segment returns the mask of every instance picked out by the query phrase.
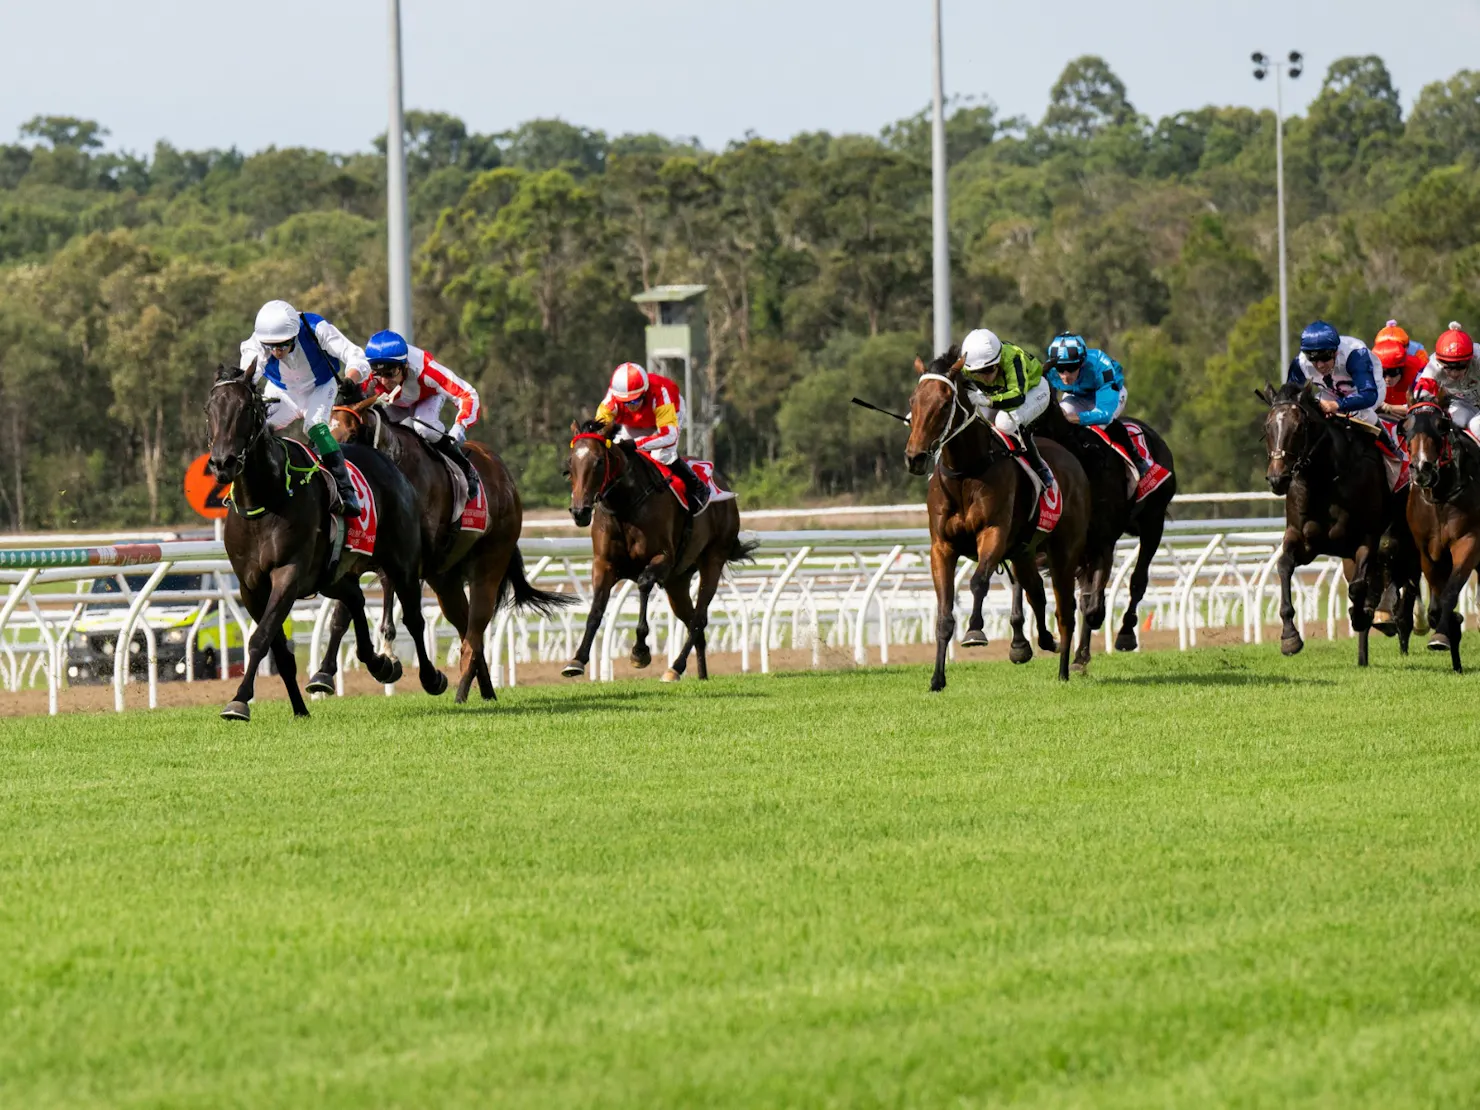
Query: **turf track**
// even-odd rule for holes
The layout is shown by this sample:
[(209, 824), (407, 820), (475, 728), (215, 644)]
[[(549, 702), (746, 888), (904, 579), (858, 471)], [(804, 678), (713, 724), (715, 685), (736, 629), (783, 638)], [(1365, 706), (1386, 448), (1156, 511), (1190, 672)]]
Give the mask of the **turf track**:
[(316, 704), (312, 722), (294, 723), (281, 703), (261, 703), (251, 726), (226, 726), (207, 710), (0, 721), (0, 1105), (376, 1106), (983, 1105), (1475, 1105), (1480, 1082), (1480, 677), (1452, 677), (1433, 656), (1401, 664), (1386, 640), (1362, 674), (1346, 640), (1286, 661), (1271, 647), (1096, 659), (1093, 676), (1058, 687), (1050, 664), (953, 666), (945, 694), (927, 695), (925, 667), (727, 679), (666, 689), (653, 682), (513, 690), (489, 711), (413, 696)]

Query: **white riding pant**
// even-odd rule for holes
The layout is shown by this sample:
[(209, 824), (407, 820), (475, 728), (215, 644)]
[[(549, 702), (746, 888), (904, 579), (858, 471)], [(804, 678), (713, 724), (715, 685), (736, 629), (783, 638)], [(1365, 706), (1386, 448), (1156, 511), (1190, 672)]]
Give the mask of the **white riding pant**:
[[(672, 445), (648, 448), (641, 448), (650, 456), (666, 466), (673, 466), (678, 460), (680, 454), (677, 442)], [(624, 441), (636, 441), (637, 437), (626, 427), (621, 427), (613, 436), (613, 440)], [(679, 439), (682, 437), (684, 422), (681, 409), (679, 415)]]
[(1448, 408), (1449, 416), (1456, 426), (1468, 429), (1476, 438), (1480, 440), (1480, 408), (1463, 399), (1457, 398), (1451, 398)]
[(1047, 380), (1042, 380), (1028, 391), (1021, 404), (1012, 409), (997, 409), (990, 404), (983, 394), (974, 391), (970, 394), (973, 404), (981, 418), (1005, 434), (1016, 435), (1042, 415), (1046, 410), (1051, 398), (1051, 388)]
[(410, 406), (388, 404), (384, 406), (384, 414), (391, 423), (405, 424), (424, 438), (433, 441), (440, 439), (446, 430), (441, 418), (441, 412), (445, 399), (442, 395), (435, 393)]
[[(1060, 397), (1060, 408), (1067, 415), (1071, 414), (1080, 415), (1098, 408), (1094, 397), (1065, 394)], [(1119, 399), (1111, 419), (1118, 419), (1123, 413), (1127, 404), (1127, 391), (1123, 386), (1119, 391)]]
[(332, 409), (337, 402), (338, 388), (337, 382), (332, 379), (318, 386), (311, 385), (291, 390), (277, 385), (269, 380), (265, 384), (263, 395), (266, 400), (279, 402), (269, 405), (268, 423), (273, 430), (279, 430), (301, 417), (305, 431), (316, 424), (329, 424)]

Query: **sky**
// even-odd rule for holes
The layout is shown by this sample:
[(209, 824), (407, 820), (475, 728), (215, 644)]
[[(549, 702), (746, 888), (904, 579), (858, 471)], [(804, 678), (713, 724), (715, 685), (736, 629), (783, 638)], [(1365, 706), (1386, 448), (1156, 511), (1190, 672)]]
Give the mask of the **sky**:
[[(695, 135), (712, 149), (752, 132), (776, 139), (811, 130), (870, 132), (928, 105), (931, 87), (931, 0), (537, 0), (402, 0), (405, 106), (453, 112), (479, 132), (499, 132), (531, 118), (554, 117), (604, 131)], [(386, 0), (12, 0), (0, 7), (0, 31), (8, 48), (0, 74), (0, 142), (13, 140), (20, 123), (40, 113), (95, 119), (111, 130), (110, 148), (148, 152), (161, 137), (181, 148), (311, 146), (338, 151), (364, 150), (385, 127), (388, 102)], [(1305, 52), (1309, 71), (1285, 89), (1287, 110), (1300, 111), (1317, 92), (1327, 64), (1342, 55), (1378, 53), (1389, 66), (1407, 108), (1424, 85), (1476, 64), (1472, 44), (1480, 40), (1480, 0), (1130, 0), (1040, 0), (1039, 4), (944, 0), (946, 93), (988, 97), (1006, 114), (1039, 118), (1065, 62), (1086, 52), (1103, 55), (1126, 84), (1132, 104), (1151, 117), (1211, 104), (1273, 106), (1273, 82), (1252, 79), (1249, 52)]]

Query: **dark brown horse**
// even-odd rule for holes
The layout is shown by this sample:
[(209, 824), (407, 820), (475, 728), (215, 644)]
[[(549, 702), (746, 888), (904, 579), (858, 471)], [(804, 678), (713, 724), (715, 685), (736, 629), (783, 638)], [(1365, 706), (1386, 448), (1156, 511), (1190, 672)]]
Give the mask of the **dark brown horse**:
[[(911, 396), (911, 431), (904, 457), (911, 474), (924, 474), (934, 460), (927, 497), (931, 547), (931, 565), (937, 600), (937, 654), (930, 689), (937, 692), (946, 686), (945, 664), (948, 646), (955, 631), (955, 569), (959, 557), (977, 560), (971, 580), (973, 607), (964, 646), (985, 644), (982, 609), (994, 568), (1006, 561), (1037, 609), (1044, 604), (1044, 586), (1037, 569), (1035, 546), (1036, 499), (1033, 485), (996, 432), (984, 425), (963, 393), (959, 348), (953, 347), (928, 367), (917, 358), (915, 371), (921, 376)], [(1089, 511), (1089, 483), (1079, 462), (1060, 444), (1045, 440), (1039, 450), (1059, 482), (1063, 514), (1044, 545), (1056, 602), (1060, 679), (1068, 680), (1070, 645), (1075, 627), (1075, 577), (1083, 559)], [(1021, 610), (1014, 614), (1015, 641), (1021, 637)]]
[[(756, 544), (741, 542), (738, 504), (733, 500), (712, 502), (695, 519), (680, 505), (657, 468), (628, 442), (614, 442), (612, 426), (592, 422), (572, 426), (573, 438), (565, 470), (572, 487), (570, 513), (578, 526), (592, 525), (593, 558), (591, 607), (582, 641), (573, 659), (561, 671), (567, 678), (583, 674), (613, 586), (620, 580), (632, 580), (638, 585), (640, 610), (631, 660), (638, 669), (650, 665), (648, 602), (654, 585), (663, 585), (674, 614), (688, 631), (681, 653), (662, 678), (674, 682), (683, 676), (690, 650), (696, 651), (699, 680), (707, 679), (705, 636), (709, 607), (727, 563), (748, 560)], [(690, 583), (696, 571), (699, 575), (698, 598), (690, 602)]]
[[(556, 608), (576, 602), (575, 596), (538, 590), (527, 579), (518, 543), (522, 527), (522, 505), (512, 477), (500, 459), (480, 444), (469, 443), (464, 448), (477, 472), (488, 500), (488, 521), (486, 531), (462, 530), (452, 516), (454, 490), (447, 464), (414, 430), (389, 421), (373, 398), (360, 398), (357, 385), (341, 388), (341, 406), (334, 408), (329, 428), (338, 442), (374, 447), (387, 455), (416, 491), (423, 556), (422, 574), (461, 640), (460, 679), (454, 701), (465, 703), (475, 677), (484, 700), (496, 697), (484, 650), (484, 633), (500, 606), (511, 598), (516, 606), (550, 615)], [(337, 609), (330, 630), (331, 651), (326, 658), (337, 661), (337, 646), (344, 630), (345, 611)], [(316, 673), (307, 689), (329, 693), (334, 690), (333, 672)], [(392, 609), (388, 595), (384, 609), (383, 640), (393, 639)]]
[(1405, 422), (1405, 434), (1412, 461), (1414, 487), (1407, 504), (1407, 519), (1416, 542), (1421, 569), (1430, 586), (1431, 597), (1428, 617), (1431, 633), (1428, 648), (1433, 651), (1449, 650), (1453, 672), (1461, 673), (1460, 645), (1463, 621), (1455, 606), (1468, 579), (1480, 566), (1480, 447), (1452, 423), (1442, 401), (1419, 401), (1411, 407)]
[(1413, 625), (1412, 611), (1417, 589), (1418, 561), (1405, 514), (1409, 491), (1391, 492), (1384, 461), (1372, 434), (1339, 417), (1326, 417), (1310, 387), (1288, 382), (1277, 390), (1271, 385), (1255, 394), (1270, 407), (1264, 426), (1268, 462), (1266, 476), (1273, 493), (1285, 496), (1286, 529), (1276, 567), (1280, 576), (1282, 629), (1281, 650), (1286, 656), (1298, 653), (1305, 645), (1293, 619), (1292, 578), (1295, 567), (1306, 565), (1319, 555), (1335, 555), (1343, 559), (1350, 603), (1349, 618), (1358, 638), (1358, 666), (1368, 666), (1369, 637), (1374, 613), (1387, 573), (1399, 589), (1397, 618), (1400, 652), (1406, 655)]
[(241, 684), (221, 716), (231, 720), (249, 720), (257, 668), (269, 647), (297, 717), (309, 714), (297, 684), (295, 656), (282, 627), (295, 601), (318, 591), (345, 604), (355, 626), (358, 656), (376, 680), (390, 684), (400, 678), (401, 664), (393, 657), (378, 655), (371, 639), (358, 578), (368, 570), (383, 574), (404, 606), (417, 650), (423, 689), (439, 695), (448, 684), (426, 653), (419, 603), (421, 549), (414, 492), (403, 476), (379, 453), (358, 447), (345, 448), (345, 458), (361, 471), (373, 495), (380, 520), (372, 557), (345, 550), (335, 565), (331, 566), (330, 487), (307, 448), (279, 437), (269, 429), (266, 404), (255, 387), (255, 371), (221, 367), (206, 404), (210, 433), (210, 467), (217, 480), (232, 483), (232, 507), (224, 526), (225, 547), (240, 584), (241, 601), (256, 622)]
[[(1115, 651), (1134, 651), (1137, 647), (1138, 606), (1148, 587), (1150, 568), (1162, 540), (1169, 508), (1177, 489), (1172, 452), (1160, 435), (1144, 421), (1125, 419), (1121, 422), (1140, 430), (1154, 459), (1173, 475), (1138, 504), (1129, 485), (1129, 471), (1121, 457), (1093, 429), (1072, 424), (1064, 416), (1056, 397), (1034, 427), (1036, 434), (1064, 445), (1084, 467), (1090, 487), (1090, 517), (1085, 546), (1085, 561), (1080, 579), (1082, 614), (1088, 632), (1099, 631), (1106, 617), (1105, 593), (1113, 570), (1117, 542), (1124, 535), (1139, 537), (1138, 555), (1130, 577), (1128, 606), (1114, 643)], [(1089, 663), (1092, 637), (1084, 636), (1076, 653), (1074, 663), (1083, 667)]]

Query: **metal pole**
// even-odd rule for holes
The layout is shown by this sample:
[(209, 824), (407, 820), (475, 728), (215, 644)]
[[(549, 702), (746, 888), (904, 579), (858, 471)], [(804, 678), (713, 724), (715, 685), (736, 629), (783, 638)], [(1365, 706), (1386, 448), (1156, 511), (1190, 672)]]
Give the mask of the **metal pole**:
[(1277, 167), (1278, 254), (1280, 318), (1280, 373), (1282, 385), (1287, 378), (1290, 359), (1287, 285), (1286, 232), (1283, 162), (1283, 143), (1282, 82), (1284, 70), (1283, 62), (1275, 65), (1277, 98), (1277, 120), (1276, 143)]
[(409, 341), (413, 339), (406, 167), (405, 161), (400, 21), (400, 0), (389, 0), (390, 98), (390, 115), (387, 136), (387, 208), (389, 311), (391, 328), (399, 332)]
[(934, 347), (937, 354), (944, 353), (952, 344), (952, 333), (947, 195), (947, 175), (948, 171), (945, 134), (942, 41), (942, 0), (934, 0), (933, 54), (934, 74), (932, 140), (933, 228)]

